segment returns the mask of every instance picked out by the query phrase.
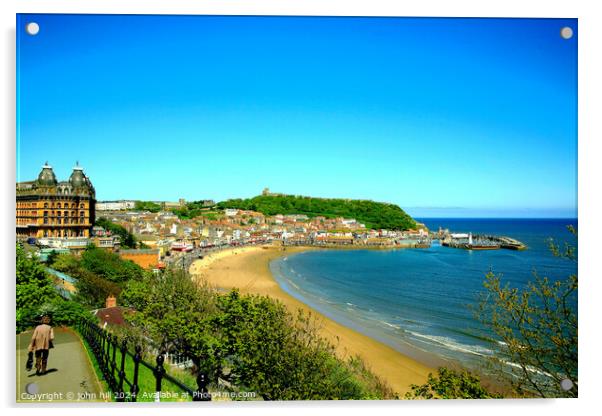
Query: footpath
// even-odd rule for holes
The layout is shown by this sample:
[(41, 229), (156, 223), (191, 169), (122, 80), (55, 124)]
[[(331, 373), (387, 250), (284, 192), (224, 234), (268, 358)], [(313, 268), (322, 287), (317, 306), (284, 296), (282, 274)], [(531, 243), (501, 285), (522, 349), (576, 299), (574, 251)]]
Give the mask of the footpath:
[(46, 375), (35, 376), (35, 357), (32, 371), (26, 371), (27, 348), (32, 336), (32, 329), (16, 336), (16, 376), (16, 399), (17, 403), (62, 402), (74, 402), (107, 401), (103, 396), (101, 386), (79, 336), (75, 331), (69, 328), (60, 328), (54, 327), (54, 348), (50, 350)]

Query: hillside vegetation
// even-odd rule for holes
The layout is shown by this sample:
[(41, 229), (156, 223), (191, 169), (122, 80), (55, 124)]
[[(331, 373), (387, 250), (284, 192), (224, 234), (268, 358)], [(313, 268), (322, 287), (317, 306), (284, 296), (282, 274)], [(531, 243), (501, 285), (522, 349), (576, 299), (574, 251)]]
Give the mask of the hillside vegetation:
[(222, 209), (233, 208), (260, 212), (265, 215), (288, 214), (304, 214), (310, 217), (323, 216), (327, 218), (341, 217), (348, 218), (354, 218), (360, 222), (365, 224), (367, 228), (376, 229), (406, 230), (416, 228), (416, 222), (397, 205), (364, 200), (334, 199), (287, 195), (262, 195), (247, 199), (232, 199), (218, 203), (217, 206)]

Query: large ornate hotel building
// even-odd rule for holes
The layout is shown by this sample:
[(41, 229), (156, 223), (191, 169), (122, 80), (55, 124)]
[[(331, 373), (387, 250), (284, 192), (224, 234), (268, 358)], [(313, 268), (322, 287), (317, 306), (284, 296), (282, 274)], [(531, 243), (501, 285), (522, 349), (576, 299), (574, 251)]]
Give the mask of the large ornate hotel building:
[(52, 167), (46, 163), (42, 168), (37, 180), (17, 183), (16, 188), (16, 230), (17, 236), (22, 238), (29, 237), (41, 238), (46, 237), (66, 238), (73, 237), (90, 237), (91, 231), (95, 221), (95, 190), (82, 168), (76, 165), (68, 181), (58, 182)]

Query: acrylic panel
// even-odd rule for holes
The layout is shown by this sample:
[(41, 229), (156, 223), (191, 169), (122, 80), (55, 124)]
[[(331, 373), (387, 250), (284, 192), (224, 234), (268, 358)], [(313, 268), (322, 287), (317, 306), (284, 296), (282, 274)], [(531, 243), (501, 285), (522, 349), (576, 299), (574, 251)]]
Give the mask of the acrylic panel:
[(164, 402), (215, 401), (577, 397), (577, 19), (18, 14), (17, 19), (16, 326), (17, 402)]

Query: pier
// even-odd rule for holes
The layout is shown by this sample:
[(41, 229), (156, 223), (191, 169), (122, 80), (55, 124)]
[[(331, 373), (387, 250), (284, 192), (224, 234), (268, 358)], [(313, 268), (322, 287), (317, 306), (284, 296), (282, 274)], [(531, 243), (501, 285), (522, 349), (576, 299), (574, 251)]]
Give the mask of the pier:
[(486, 236), (481, 237), (487, 239), (490, 241), (496, 242), (501, 246), (499, 247), (505, 249), (518, 250), (524, 250), (528, 247), (523, 243), (510, 237), (502, 236)]
[(523, 243), (510, 237), (505, 236), (483, 235), (474, 235), (471, 233), (450, 233), (447, 231), (440, 236), (441, 246), (471, 250), (495, 250), (499, 249), (524, 250), (528, 247)]

